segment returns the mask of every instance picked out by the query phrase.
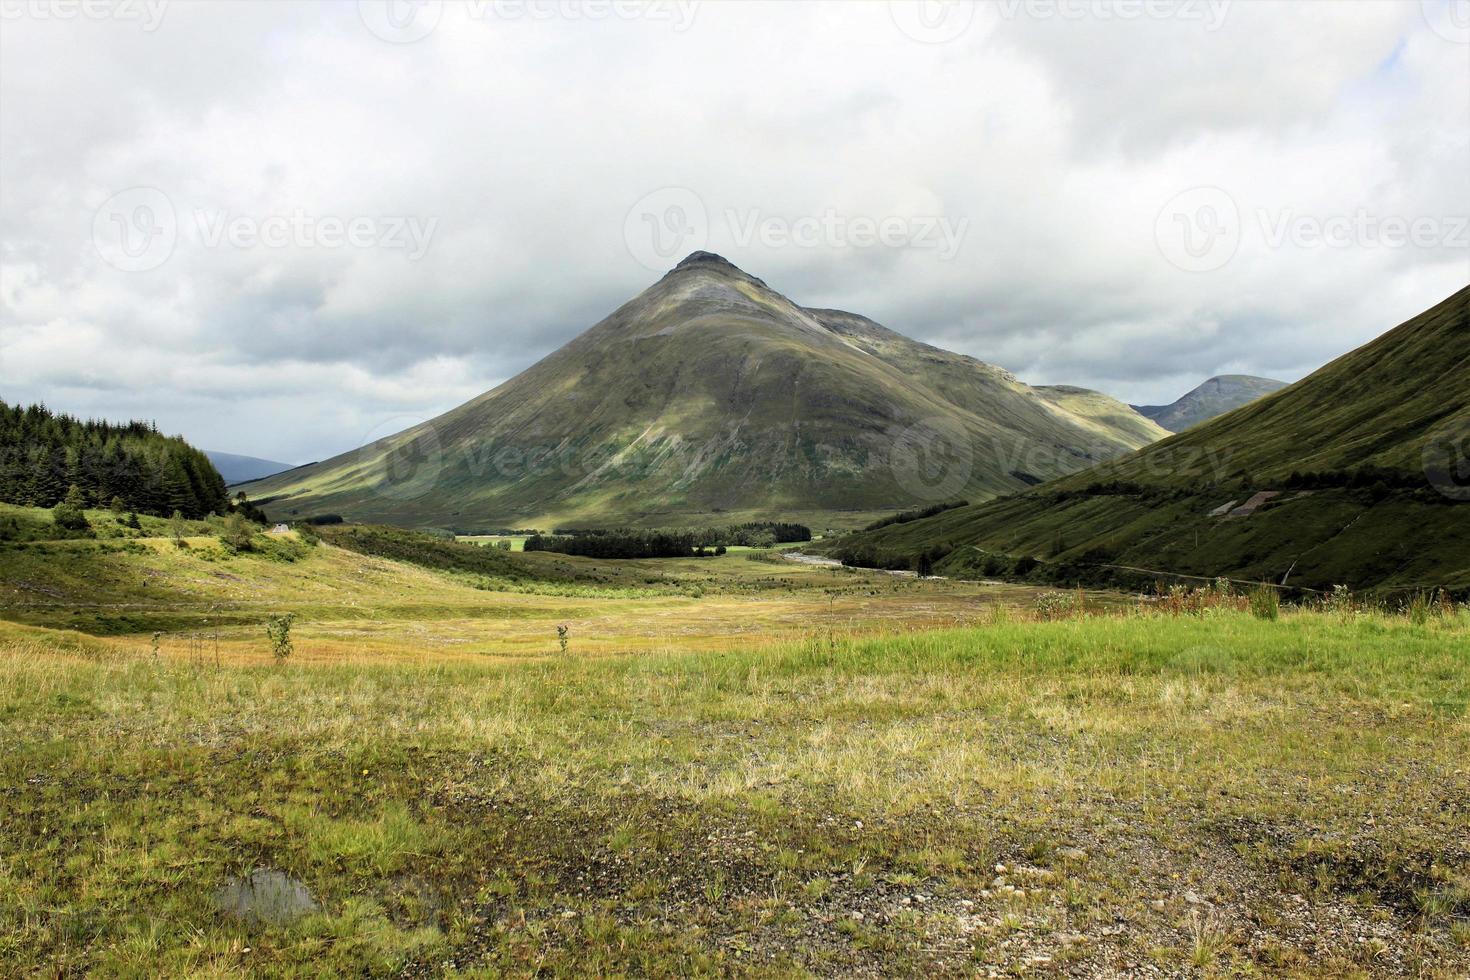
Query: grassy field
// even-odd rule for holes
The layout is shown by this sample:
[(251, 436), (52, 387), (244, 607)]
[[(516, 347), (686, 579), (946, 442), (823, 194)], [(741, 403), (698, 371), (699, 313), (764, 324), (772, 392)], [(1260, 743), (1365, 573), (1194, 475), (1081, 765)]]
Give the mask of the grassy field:
[[(0, 617), (13, 623), (88, 633), (135, 651), (151, 651), (155, 631), (164, 651), (198, 658), (206, 645), (210, 659), (246, 663), (269, 657), (261, 625), (269, 615), (293, 613), (296, 658), (316, 662), (373, 656), (394, 660), (537, 657), (559, 650), (557, 626), (566, 626), (577, 654), (606, 655), (698, 649), (717, 650), (798, 639), (818, 630), (857, 636), (980, 622), (994, 605), (1027, 608), (1041, 590), (1024, 586), (914, 582), (875, 572), (802, 566), (766, 552), (733, 553), (716, 558), (603, 562), (551, 553), (516, 554), (517, 577), (432, 568), (331, 546), (309, 546), (294, 534), (261, 540), (256, 553), (232, 554), (214, 538), (193, 535), (182, 549), (169, 538), (27, 542), (0, 549)], [(467, 549), (494, 569), (508, 558)], [(420, 560), (440, 561), (442, 545), (432, 546)], [(1098, 606), (1117, 603), (1118, 598), (1099, 593), (1091, 600)]]
[[(1096, 593), (1079, 615), (1070, 594), (795, 566), (760, 552), (691, 561), (594, 563), (540, 554), (534, 580), (492, 583), (304, 541), (271, 553), (228, 555), (202, 535), (183, 549), (168, 540), (55, 542), (0, 550), (0, 974), (151, 976), (704, 975), (1466, 976), (1470, 955), (1470, 612), (1427, 608), (1415, 619), (1341, 607), (1256, 619), (1232, 601), (1191, 613)], [(267, 614), (296, 612), (293, 655), (274, 662), (261, 624)], [(564, 653), (554, 627), (571, 624)]]

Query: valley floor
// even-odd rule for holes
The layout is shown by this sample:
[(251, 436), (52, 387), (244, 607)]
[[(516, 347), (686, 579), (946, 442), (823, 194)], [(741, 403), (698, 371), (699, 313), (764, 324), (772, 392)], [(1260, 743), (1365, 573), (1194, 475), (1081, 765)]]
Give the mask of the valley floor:
[[(118, 552), (102, 542), (62, 542), (0, 554), (0, 973), (57, 975), (730, 975), (1465, 976), (1470, 964), (1470, 615), (1463, 607), (1411, 619), (1359, 611), (1287, 611), (1273, 622), (1227, 607), (1174, 616), (1118, 596), (1090, 596), (1088, 613), (1039, 621), (1037, 591), (796, 566), (760, 555), (588, 567), (600, 585), (488, 585), (322, 545), (289, 561), (223, 555), (148, 538)], [(283, 610), (298, 613), (291, 658), (274, 663), (259, 622)], [(570, 625), (568, 650), (560, 651), (554, 626)]]

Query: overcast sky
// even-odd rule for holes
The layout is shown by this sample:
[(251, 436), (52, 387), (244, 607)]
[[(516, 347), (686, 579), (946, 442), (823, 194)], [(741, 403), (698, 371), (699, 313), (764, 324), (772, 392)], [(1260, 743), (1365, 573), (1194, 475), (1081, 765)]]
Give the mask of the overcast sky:
[(1032, 383), (1080, 383), (1134, 402), (1168, 402), (1213, 373), (1252, 373), (1294, 380), (1442, 299), (1470, 280), (1470, 2), (1225, 2), (1221, 0), (1006, 0), (992, 4), (464, 2), (0, 1), (0, 396), (84, 415), (149, 418), (205, 447), (297, 462), (326, 457), (443, 411), (513, 375), (606, 315), (695, 247), (719, 252), (801, 304), (859, 311), (903, 333), (1004, 366)]

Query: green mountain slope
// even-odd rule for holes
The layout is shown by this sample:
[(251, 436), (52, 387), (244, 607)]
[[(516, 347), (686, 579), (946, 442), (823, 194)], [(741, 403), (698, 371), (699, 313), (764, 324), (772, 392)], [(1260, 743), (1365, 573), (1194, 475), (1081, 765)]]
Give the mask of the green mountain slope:
[(1140, 414), (1154, 421), (1171, 432), (1180, 432), (1286, 387), (1286, 383), (1270, 379), (1244, 375), (1224, 375), (1210, 378), (1171, 404), (1155, 406), (1131, 406)]
[(842, 539), (830, 550), (863, 563), (898, 564), (926, 551), (952, 574), (1023, 574), (1058, 581), (1145, 581), (1163, 572), (1269, 581), (1319, 589), (1337, 584), (1384, 590), (1448, 587), (1470, 588), (1470, 292), (1470, 287), (1294, 385), (1144, 449), (1025, 493)]
[(991, 365), (910, 340), (863, 317), (837, 311), (804, 309), (716, 255), (696, 252), (647, 290), (577, 338), (511, 380), (432, 421), (357, 451), (256, 482), (250, 489), (272, 515), (339, 513), (352, 520), (457, 528), (633, 524), (656, 526), (781, 517), (824, 527), (862, 523), (875, 514), (959, 496), (986, 498), (1078, 470), (1167, 434), (1117, 402), (1120, 426), (1093, 412), (1077, 413)]
[(1103, 393), (1075, 386), (1056, 385), (1036, 387), (1036, 392), (1052, 404), (1092, 423), (1099, 433), (1122, 433), (1138, 440), (1140, 444), (1148, 444), (1168, 436), (1168, 431), (1130, 406)]

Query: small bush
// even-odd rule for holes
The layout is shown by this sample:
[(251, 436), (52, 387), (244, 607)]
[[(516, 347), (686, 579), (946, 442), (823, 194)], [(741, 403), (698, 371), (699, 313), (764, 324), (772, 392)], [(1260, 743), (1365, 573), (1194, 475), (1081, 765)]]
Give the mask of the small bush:
[(294, 619), (294, 613), (287, 613), (269, 618), (266, 624), (266, 632), (272, 648), (272, 655), (278, 663), (283, 663), (294, 652), (290, 632), (292, 623)]
[(1058, 620), (1068, 618), (1079, 610), (1078, 598), (1076, 594), (1052, 591), (1042, 593), (1036, 598), (1034, 608), (1039, 618), (1045, 621)]
[(1345, 585), (1334, 585), (1329, 593), (1323, 596), (1321, 604), (1325, 611), (1345, 616), (1353, 614), (1358, 608), (1358, 603), (1349, 588)]
[(1258, 619), (1272, 621), (1278, 620), (1280, 615), (1279, 596), (1277, 590), (1268, 586), (1260, 586), (1251, 592), (1249, 599), (1250, 612)]
[(1417, 626), (1427, 625), (1431, 615), (1432, 602), (1430, 597), (1421, 591), (1413, 595), (1406, 610), (1408, 617), (1413, 624)]
[(52, 514), (53, 522), (56, 528), (65, 532), (84, 532), (90, 530), (91, 526), (84, 513), (85, 499), (77, 485), (72, 484), (63, 500), (54, 507)]
[(1236, 594), (1231, 583), (1226, 578), (1217, 578), (1208, 585), (1196, 588), (1190, 588), (1181, 584), (1171, 585), (1161, 597), (1159, 608), (1171, 615), (1202, 615), (1207, 610), (1222, 609), (1243, 611), (1248, 607), (1249, 599)]
[(173, 512), (169, 522), (170, 535), (178, 546), (182, 547), (186, 546), (185, 536), (187, 532), (187, 523), (181, 511), (176, 509)]
[(234, 551), (247, 551), (251, 549), (256, 527), (239, 513), (233, 513), (224, 519), (223, 525), (220, 535), (221, 542)]

